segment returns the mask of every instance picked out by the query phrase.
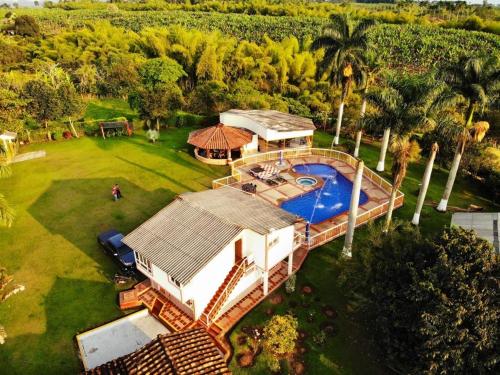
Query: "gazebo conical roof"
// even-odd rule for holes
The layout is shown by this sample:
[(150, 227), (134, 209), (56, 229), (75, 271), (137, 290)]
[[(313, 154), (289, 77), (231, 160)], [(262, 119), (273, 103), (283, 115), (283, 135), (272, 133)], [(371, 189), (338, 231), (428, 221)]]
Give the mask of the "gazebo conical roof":
[(225, 126), (222, 124), (218, 124), (218, 125), (194, 131), (189, 134), (188, 143), (198, 148), (214, 150), (219, 149), (236, 149), (251, 142), (252, 140), (252, 134), (247, 130)]

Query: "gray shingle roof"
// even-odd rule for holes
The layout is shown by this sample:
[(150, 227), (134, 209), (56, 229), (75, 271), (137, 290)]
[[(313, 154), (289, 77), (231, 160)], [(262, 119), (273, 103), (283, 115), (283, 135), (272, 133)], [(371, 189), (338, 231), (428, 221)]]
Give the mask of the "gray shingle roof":
[[(248, 110), (232, 109), (226, 112), (228, 113), (246, 117), (257, 122), (263, 127), (280, 132), (296, 131), (309, 130), (315, 130), (316, 128), (311, 119), (278, 111), (274, 110)], [(227, 124), (225, 125), (231, 126), (231, 124)]]
[(238, 190), (228, 187), (219, 189), (183, 194), (125, 237), (123, 242), (144, 256), (174, 279), (185, 285), (207, 264), (244, 229), (250, 229), (261, 234), (267, 233), (274, 229), (280, 229), (293, 224), (297, 221), (297, 217), (269, 203)]
[(209, 190), (197, 193), (186, 193), (179, 196), (184, 200), (209, 212), (234, 224), (254, 231), (262, 235), (268, 233), (273, 230), (280, 229), (293, 224), (297, 221), (297, 216), (291, 214), (284, 210), (265, 201), (260, 198), (230, 187), (224, 187), (217, 189)]

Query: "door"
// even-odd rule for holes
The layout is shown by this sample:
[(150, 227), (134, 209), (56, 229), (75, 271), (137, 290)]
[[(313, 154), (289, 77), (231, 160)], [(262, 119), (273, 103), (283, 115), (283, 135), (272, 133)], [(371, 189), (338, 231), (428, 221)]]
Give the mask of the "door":
[(235, 263), (239, 263), (243, 258), (242, 239), (240, 239), (235, 242)]

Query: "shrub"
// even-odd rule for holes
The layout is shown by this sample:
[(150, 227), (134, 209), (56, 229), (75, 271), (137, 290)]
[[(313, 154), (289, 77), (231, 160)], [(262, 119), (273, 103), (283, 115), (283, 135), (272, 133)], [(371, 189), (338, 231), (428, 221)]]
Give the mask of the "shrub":
[(285, 289), (288, 294), (292, 294), (295, 291), (296, 287), (296, 276), (297, 275), (293, 274), (286, 280), (285, 287)]
[(326, 333), (322, 330), (321, 330), (312, 337), (313, 342), (318, 345), (322, 346), (326, 341), (327, 337)]

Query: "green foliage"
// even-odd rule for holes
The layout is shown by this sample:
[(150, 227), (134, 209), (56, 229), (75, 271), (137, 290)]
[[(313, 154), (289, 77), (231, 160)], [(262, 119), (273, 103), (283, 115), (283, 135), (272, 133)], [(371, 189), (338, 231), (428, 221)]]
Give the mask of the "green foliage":
[(16, 35), (27, 37), (38, 37), (40, 34), (40, 28), (35, 18), (31, 16), (27, 15), (21, 15), (16, 17), (12, 29)]
[(292, 353), (295, 347), (298, 336), (297, 327), (298, 329), (298, 324), (297, 319), (290, 315), (274, 315), (267, 323), (264, 328), (264, 334), (263, 344), (266, 351), (276, 358)]
[(174, 60), (170, 58), (154, 58), (146, 61), (139, 69), (139, 74), (143, 85), (149, 88), (154, 88), (163, 84), (174, 83), (178, 81), (182, 77), (186, 77), (187, 75), (182, 68), (183, 67)]
[(286, 280), (285, 285), (285, 289), (288, 294), (291, 294), (295, 292), (296, 286), (296, 276), (297, 275), (293, 274)]
[(62, 107), (62, 103), (58, 95), (57, 90), (52, 87), (43, 81), (39, 80), (34, 80), (27, 83), (23, 91), (23, 96), (28, 102), (28, 109), (31, 115), (40, 122), (44, 123), (46, 128), (48, 125), (48, 121), (58, 119), (62, 114), (63, 109)]
[(367, 314), (367, 321), (387, 359), (402, 372), (411, 374), (432, 373), (487, 373), (497, 365), (498, 358), (495, 353), (498, 330), (498, 303), (496, 299), (499, 289), (500, 269), (492, 246), (473, 232), (457, 228), (445, 229), (432, 240), (422, 238), (416, 227), (406, 224), (397, 225), (385, 235), (381, 236), (379, 230), (374, 230), (368, 240), (358, 244), (353, 252), (353, 259), (344, 272), (348, 285)]

